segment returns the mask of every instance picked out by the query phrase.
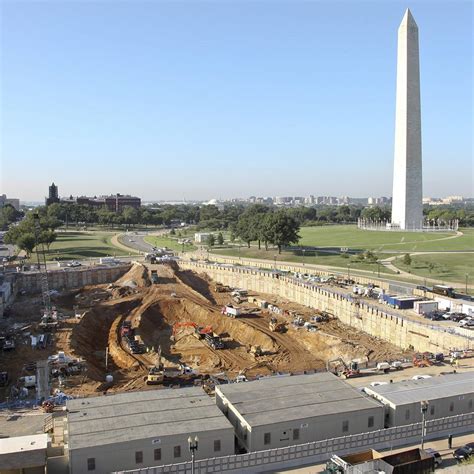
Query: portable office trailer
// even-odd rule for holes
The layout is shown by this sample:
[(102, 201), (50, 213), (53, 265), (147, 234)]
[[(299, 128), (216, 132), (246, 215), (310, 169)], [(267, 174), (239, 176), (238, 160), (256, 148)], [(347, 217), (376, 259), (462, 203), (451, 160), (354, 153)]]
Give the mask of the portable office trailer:
[(414, 307), (414, 303), (418, 301), (419, 301), (420, 298), (416, 297), (396, 297), (395, 299), (394, 297), (395, 306), (399, 309), (411, 309)]
[(474, 372), (465, 372), (433, 377), (426, 379), (402, 381), (375, 387), (366, 387), (365, 392), (385, 405), (386, 409), (385, 427), (391, 427), (405, 425), (422, 421), (421, 401), (428, 401), (428, 409), (426, 413), (427, 420), (451, 416), (473, 412), (474, 396)]
[(438, 310), (438, 302), (434, 301), (415, 301), (414, 304), (414, 309), (416, 313), (421, 314), (425, 314), (434, 311)]
[(383, 428), (384, 412), (383, 406), (375, 400), (365, 396), (353, 387), (330, 373), (321, 373), (308, 375), (273, 377), (245, 383), (216, 386), (216, 401), (218, 406), (233, 425), (240, 445), (249, 451), (256, 451), (281, 447), (376, 430)]
[(191, 436), (199, 436), (199, 448), (196, 454), (196, 459), (229, 455), (234, 454), (234, 435), (232, 426), (208, 395), (199, 387), (194, 388), (170, 389), (126, 393), (115, 395), (71, 400), (67, 402), (68, 448), (71, 474), (90, 472), (98, 474), (156, 466), (187, 461), (191, 459), (187, 438)]

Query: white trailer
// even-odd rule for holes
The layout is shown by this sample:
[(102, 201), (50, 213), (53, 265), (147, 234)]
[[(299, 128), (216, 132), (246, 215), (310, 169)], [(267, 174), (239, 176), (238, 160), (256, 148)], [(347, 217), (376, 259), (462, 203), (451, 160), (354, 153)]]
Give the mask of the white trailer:
[(232, 318), (235, 318), (241, 315), (241, 308), (235, 307), (228, 305), (223, 308), (222, 313), (223, 314)]
[(438, 302), (436, 301), (415, 301), (414, 304), (414, 311), (418, 314), (425, 314), (438, 310)]

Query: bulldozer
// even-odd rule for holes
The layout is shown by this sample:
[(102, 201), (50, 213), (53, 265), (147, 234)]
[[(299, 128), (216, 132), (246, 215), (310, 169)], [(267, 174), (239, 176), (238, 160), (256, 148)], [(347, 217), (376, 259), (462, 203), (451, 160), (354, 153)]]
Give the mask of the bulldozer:
[(341, 377), (346, 379), (360, 376), (359, 361), (353, 360), (347, 364), (341, 357), (336, 359), (330, 360), (327, 363), (327, 371), (329, 372), (332, 364), (335, 363), (333, 373)]
[(277, 319), (278, 318), (272, 317), (270, 320), (269, 324), (269, 328), (271, 332), (284, 332), (286, 328), (286, 324), (284, 323), (279, 323)]

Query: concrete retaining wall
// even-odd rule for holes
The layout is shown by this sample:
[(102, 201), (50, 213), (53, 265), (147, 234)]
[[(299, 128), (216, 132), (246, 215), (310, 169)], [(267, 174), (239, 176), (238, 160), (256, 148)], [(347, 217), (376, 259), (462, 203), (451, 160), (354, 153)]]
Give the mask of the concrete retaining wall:
[(327, 311), (338, 317), (341, 322), (374, 336), (390, 342), (404, 349), (412, 347), (417, 351), (446, 352), (453, 348), (467, 349), (473, 346), (473, 340), (454, 333), (452, 329), (421, 323), (404, 318), (400, 312), (384, 310), (363, 302), (358, 302), (345, 294), (336, 290), (330, 290), (297, 280), (291, 277), (281, 276), (262, 270), (233, 267), (224, 267), (205, 263), (181, 261), (179, 265), (183, 268), (205, 273), (214, 280), (223, 284), (269, 294), (275, 294), (308, 307)]
[[(67, 269), (48, 271), (48, 281), (50, 290), (60, 290), (78, 288), (88, 285), (93, 285), (113, 282), (119, 278), (129, 270), (130, 264), (105, 267), (107, 266), (97, 266), (71, 270)], [(24, 291), (28, 294), (40, 293), (41, 286), (38, 272), (28, 272), (15, 274), (15, 291)]]

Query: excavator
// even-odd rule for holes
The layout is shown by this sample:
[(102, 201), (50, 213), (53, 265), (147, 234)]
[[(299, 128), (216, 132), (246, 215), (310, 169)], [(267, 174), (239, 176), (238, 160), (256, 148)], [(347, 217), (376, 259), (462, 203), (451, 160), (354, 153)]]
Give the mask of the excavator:
[(178, 322), (173, 325), (173, 330), (171, 338), (172, 341), (175, 341), (177, 332), (182, 328), (190, 327), (194, 328), (195, 333), (200, 340), (207, 334), (212, 334), (213, 330), (212, 326), (206, 326), (202, 327), (191, 321), (186, 321), (184, 322)]
[(284, 323), (278, 322), (277, 318), (276, 317), (272, 317), (270, 320), (269, 324), (269, 328), (271, 332), (284, 332), (286, 328), (286, 323)]
[[(336, 362), (333, 372), (337, 375), (343, 378), (351, 378), (355, 377), (360, 376), (359, 362), (352, 360), (349, 364), (345, 363), (342, 358), (336, 358), (327, 362), (327, 370), (329, 373), (331, 364)], [(341, 371), (337, 370), (341, 365), (344, 369)]]
[(413, 366), (416, 367), (428, 367), (432, 365), (432, 354), (428, 352), (424, 352), (426, 353), (418, 353), (414, 355), (413, 360)]
[(155, 366), (151, 367), (149, 370), (146, 380), (147, 385), (155, 385), (163, 383), (164, 377), (164, 367), (161, 358), (161, 346), (159, 346), (157, 354), (157, 358)]

